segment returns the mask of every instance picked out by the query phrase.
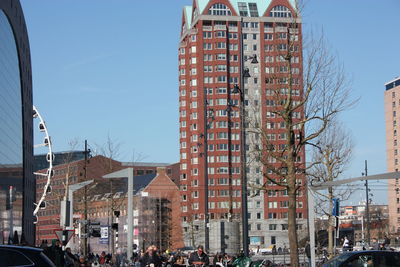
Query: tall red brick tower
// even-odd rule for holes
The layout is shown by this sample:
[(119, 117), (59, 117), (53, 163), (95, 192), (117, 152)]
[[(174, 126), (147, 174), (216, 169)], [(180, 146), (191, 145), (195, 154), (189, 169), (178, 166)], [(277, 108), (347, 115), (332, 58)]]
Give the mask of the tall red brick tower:
[[(287, 228), (287, 198), (285, 190), (267, 182), (263, 174), (269, 171), (264, 168), (260, 161), (253, 157), (251, 152), (263, 148), (263, 140), (253, 129), (264, 129), (278, 150), (285, 142), (281, 119), (276, 118), (270, 111), (275, 106), (270, 89), (287, 90), (287, 69), (281, 56), (288, 48), (288, 37), (292, 38), (293, 60), (294, 99), (301, 100), (302, 90), (302, 53), (301, 20), (296, 18), (294, 0), (194, 0), (192, 6), (183, 7), (181, 33), (179, 45), (179, 101), (180, 143), (180, 184), (182, 219), (186, 245), (204, 244), (206, 169), (205, 155), (207, 155), (208, 179), (208, 212), (210, 221), (241, 221), (242, 205), (241, 189), (242, 185), (241, 151), (245, 148), (247, 157), (248, 203), (250, 247), (275, 245), (280, 248), (288, 245)], [(246, 146), (241, 148), (240, 95), (232, 91), (235, 85), (242, 85), (244, 94)], [(298, 201), (298, 229), (305, 229), (307, 205), (305, 194), (300, 193)], [(299, 162), (305, 163), (305, 154), (303, 150)], [(241, 84), (241, 71), (248, 74)], [(265, 184), (268, 190), (255, 190)], [(305, 115), (300, 111), (296, 115), (300, 119)], [(207, 150), (204, 143), (207, 136)], [(304, 185), (305, 181), (301, 179), (300, 183)]]

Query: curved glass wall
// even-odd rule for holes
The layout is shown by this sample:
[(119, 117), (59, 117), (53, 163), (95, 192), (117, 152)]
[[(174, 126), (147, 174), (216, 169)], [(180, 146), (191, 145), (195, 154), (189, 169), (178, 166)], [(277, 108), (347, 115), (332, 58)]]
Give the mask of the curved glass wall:
[(18, 53), (12, 28), (4, 12), (0, 9), (0, 241), (8, 241), (10, 230), (13, 234), (17, 230), (19, 237), (21, 236), (23, 197), (22, 193), (23, 175), (23, 138), (21, 85)]

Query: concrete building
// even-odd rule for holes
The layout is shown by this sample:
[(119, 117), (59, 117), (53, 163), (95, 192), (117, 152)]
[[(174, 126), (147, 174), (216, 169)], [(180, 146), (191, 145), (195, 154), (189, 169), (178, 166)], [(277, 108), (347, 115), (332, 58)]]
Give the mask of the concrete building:
[[(399, 146), (398, 142), (400, 142), (399, 136), (400, 114), (400, 78), (395, 78), (395, 79), (385, 84), (384, 101), (384, 106), (386, 130), (386, 146), (387, 168), (387, 172), (394, 172), (399, 170)], [(388, 181), (388, 194), (389, 216), (389, 229), (391, 233), (400, 233), (400, 185), (398, 179), (393, 179)]]
[(1, 0), (0, 5), (0, 242), (7, 242), (10, 232), (17, 231), (19, 236), (23, 233), (25, 240), (33, 245), (35, 232), (33, 221), (33, 216), (35, 197), (35, 182), (33, 172), (33, 133), (32, 80), (30, 50), (28, 35), (23, 12), (19, 0)]
[[(301, 100), (302, 90), (302, 39), (301, 18), (295, 18), (294, 1), (282, 0), (242, 0), (194, 0), (192, 6), (183, 7), (181, 31), (178, 54), (179, 66), (180, 176), (180, 185), (182, 205), (182, 221), (186, 245), (204, 244), (205, 198), (205, 183), (206, 179), (205, 152), (208, 152), (208, 195), (209, 217), (212, 222), (227, 221), (241, 221), (241, 193), (242, 173), (240, 159), (242, 150), (246, 148), (247, 160), (247, 178), (250, 192), (248, 204), (250, 247), (277, 245), (281, 247), (288, 244), (287, 225), (287, 214), (288, 200), (286, 190), (266, 180), (265, 175), (268, 171), (252, 153), (265, 146), (263, 136), (254, 132), (260, 129), (266, 129), (270, 143), (280, 151), (284, 149), (286, 139), (283, 130), (279, 128), (283, 120), (275, 117), (272, 111), (276, 105), (272, 91), (280, 91), (284, 93), (287, 86), (287, 70), (281, 56), (290, 48), (293, 52), (293, 99), (297, 101)], [(240, 84), (241, 69), (251, 74), (244, 81), (246, 147), (241, 147), (240, 134), (241, 119), (239, 110), (240, 96), (232, 90), (234, 86)], [(299, 175), (298, 183), (302, 188), (299, 193), (297, 210), (298, 228), (301, 233), (305, 233), (307, 210), (306, 196), (304, 192), (304, 175)], [(299, 166), (305, 164), (305, 154), (303, 149), (298, 159)], [(298, 110), (295, 120), (303, 117), (303, 110)], [(266, 190), (253, 189), (266, 184)], [(206, 126), (208, 146), (204, 143)], [(276, 169), (279, 163), (270, 162)], [(293, 45), (289, 47), (288, 42), (289, 38)], [(242, 50), (244, 59), (242, 65), (241, 58)], [(272, 178), (278, 180), (279, 176)]]

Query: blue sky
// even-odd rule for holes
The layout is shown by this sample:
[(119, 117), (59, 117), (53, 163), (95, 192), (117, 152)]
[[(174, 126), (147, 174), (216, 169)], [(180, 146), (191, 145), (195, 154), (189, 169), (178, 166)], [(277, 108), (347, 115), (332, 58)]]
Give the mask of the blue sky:
[[(178, 1), (149, 0), (145, 1), (131, 0), (107, 1), (103, 0), (71, 1), (61, 1), (43, 0), (39, 1), (21, 0), (27, 23), (30, 41), (33, 67), (34, 103), (45, 118), (56, 151), (69, 150), (68, 141), (75, 138), (86, 139), (92, 146), (105, 143), (108, 134), (116, 142), (121, 143), (120, 160), (131, 161), (133, 151), (145, 155), (144, 160), (152, 162), (175, 162), (179, 160), (178, 139), (178, 113), (177, 52), (182, 6), (192, 4), (190, 0)], [(352, 81), (352, 89), (355, 97), (362, 97), (356, 107), (341, 115), (344, 123), (352, 133), (355, 141), (354, 156), (346, 175), (352, 177), (360, 175), (364, 168), (364, 160), (368, 160), (369, 174), (386, 172), (385, 137), (383, 103), (384, 83), (400, 75), (400, 22), (399, 18), (400, 0), (364, 0), (360, 1), (336, 0), (306, 0), (306, 8), (303, 15), (304, 30), (323, 30), (334, 54), (339, 57)], [(374, 200), (378, 202), (386, 202), (384, 187), (373, 182)], [(364, 192), (356, 191), (357, 196)]]

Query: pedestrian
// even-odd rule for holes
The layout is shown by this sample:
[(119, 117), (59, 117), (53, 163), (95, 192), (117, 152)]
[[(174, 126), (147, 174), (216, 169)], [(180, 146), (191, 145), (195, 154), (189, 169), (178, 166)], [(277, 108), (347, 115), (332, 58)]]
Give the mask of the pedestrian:
[(197, 251), (192, 253), (191, 254), (189, 258), (189, 266), (209, 266), (209, 259), (208, 255), (204, 252), (204, 250), (203, 246), (199, 245), (197, 248)]
[(55, 243), (53, 243), (52, 249), (54, 257), (54, 262), (57, 267), (64, 267), (65, 263), (64, 255), (64, 251), (62, 249), (61, 244), (59, 240), (56, 240)]
[(68, 267), (74, 267), (78, 260), (75, 256), (75, 255), (72, 254), (71, 250), (72, 249), (68, 247), (67, 249), (66, 247), (65, 256), (65, 266)]
[(99, 257), (98, 261), (101, 267), (104, 267), (106, 263), (106, 255), (105, 251), (102, 251), (101, 255)]
[(380, 247), (378, 242), (376, 238), (373, 238), (372, 242), (371, 246), (372, 244), (372, 250), (379, 250), (379, 246)]
[(162, 262), (161, 259), (157, 253), (157, 248), (154, 246), (149, 246), (146, 252), (140, 259), (141, 267), (160, 267), (162, 266)]
[(181, 267), (185, 266), (185, 260), (182, 255), (178, 255), (173, 265), (175, 267)]
[(306, 243), (305, 249), (305, 253), (308, 259), (308, 264), (310, 265), (307, 265), (311, 267), (311, 250), (310, 243), (308, 240)]
[(90, 265), (88, 261), (87, 261), (83, 255), (82, 254), (79, 258), (78, 267), (90, 267)]
[(349, 251), (350, 247), (350, 242), (347, 237), (346, 235), (344, 238), (342, 249), (344, 251), (342, 252)]

